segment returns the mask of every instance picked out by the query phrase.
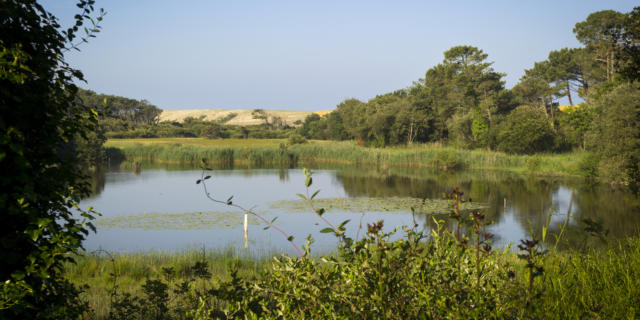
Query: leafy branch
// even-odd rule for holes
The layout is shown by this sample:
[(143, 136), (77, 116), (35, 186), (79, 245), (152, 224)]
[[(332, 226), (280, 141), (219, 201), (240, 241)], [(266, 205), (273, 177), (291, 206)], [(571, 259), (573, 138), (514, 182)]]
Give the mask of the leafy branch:
[(320, 230), (320, 233), (329, 233), (333, 232), (337, 237), (347, 245), (351, 243), (351, 239), (347, 238), (344, 233), (346, 229), (345, 226), (351, 220), (349, 219), (345, 220), (339, 225), (337, 227), (334, 225), (323, 216), (326, 211), (324, 208), (316, 208), (313, 203), (313, 200), (321, 190), (317, 190), (312, 194), (310, 196), (310, 187), (313, 181), (312, 176), (313, 174), (311, 170), (304, 168), (303, 173), (306, 179), (305, 178), (306, 195), (298, 193), (297, 195), (301, 198), (308, 203), (313, 212), (324, 222), (330, 227)]
[[(69, 51), (72, 49), (79, 51), (79, 46), (84, 43), (88, 42), (89, 38), (96, 38), (95, 34), (100, 32), (101, 27), (100, 24), (106, 14), (103, 8), (100, 8), (98, 15), (95, 18), (90, 15), (94, 10), (95, 0), (81, 0), (76, 6), (80, 9), (81, 13), (74, 15), (75, 22), (73, 26), (62, 32), (63, 36), (69, 40), (69, 47), (65, 47), (63, 51)], [(82, 27), (84, 34), (77, 43), (73, 43), (72, 41), (76, 36), (76, 32), (80, 31), (78, 30)], [(86, 19), (90, 22), (91, 26), (83, 26)]]
[(207, 198), (213, 202), (225, 205), (236, 208), (242, 211), (246, 214), (250, 214), (256, 217), (267, 225), (266, 229), (272, 228), (276, 230), (282, 234), (291, 244), (295, 249), (300, 257), (304, 258), (305, 256), (301, 249), (293, 242), (294, 236), (288, 234), (283, 230), (272, 224), (276, 221), (277, 217), (270, 221), (261, 216), (250, 209), (247, 209), (232, 202), (233, 196), (230, 196), (226, 201), (217, 199), (212, 196), (207, 189), (206, 180), (212, 179), (212, 175), (205, 175), (206, 170), (212, 170), (206, 167), (206, 159), (202, 159), (203, 169), (201, 174), (201, 178), (196, 181), (196, 184), (202, 184), (204, 192)]

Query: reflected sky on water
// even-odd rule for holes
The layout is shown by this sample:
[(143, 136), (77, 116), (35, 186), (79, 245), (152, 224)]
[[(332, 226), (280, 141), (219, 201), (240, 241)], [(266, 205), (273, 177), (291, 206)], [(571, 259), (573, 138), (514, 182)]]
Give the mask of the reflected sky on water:
[[(312, 192), (319, 189), (318, 198), (376, 198), (405, 197), (439, 199), (453, 187), (459, 187), (474, 202), (485, 203), (487, 219), (494, 222), (488, 229), (496, 235), (494, 242), (499, 248), (518, 241), (533, 232), (538, 238), (550, 213), (550, 234), (558, 234), (567, 219), (567, 212), (571, 211), (560, 246), (582, 247), (595, 244), (599, 240), (583, 232), (585, 218), (599, 223), (610, 239), (638, 233), (640, 229), (639, 199), (632, 194), (606, 185), (590, 184), (578, 179), (543, 178), (496, 171), (465, 171), (447, 172), (432, 169), (399, 167), (324, 166), (314, 169)], [(176, 228), (161, 229), (98, 225), (98, 233), (89, 235), (84, 244), (87, 251), (99, 249), (118, 252), (161, 250), (172, 251), (193, 248), (225, 249), (234, 248), (243, 253), (242, 212), (206, 199), (202, 186), (195, 182), (201, 175), (201, 171), (190, 166), (143, 163), (141, 171), (123, 165), (99, 174), (94, 181), (94, 195), (80, 202), (82, 207), (93, 206), (107, 220), (124, 216), (140, 216), (146, 214), (175, 214), (199, 212), (220, 212), (226, 215), (239, 215), (228, 225), (209, 225), (191, 230)], [(216, 199), (225, 200), (232, 196), (234, 203), (253, 210), (269, 220), (278, 217), (275, 224), (295, 237), (295, 241), (299, 246), (310, 233), (315, 240), (311, 250), (315, 253), (331, 252), (338, 243), (332, 235), (318, 232), (327, 226), (310, 210), (293, 212), (272, 205), (277, 202), (299, 200), (297, 193), (305, 193), (304, 178), (301, 169), (279, 168), (261, 169), (237, 167), (211, 170), (212, 179), (206, 181), (209, 191)], [(386, 232), (403, 225), (413, 225), (414, 221), (427, 230), (434, 226), (432, 214), (420, 212), (412, 215), (409, 209), (396, 212), (349, 212), (334, 209), (325, 214), (326, 218), (336, 225), (347, 219), (352, 219), (347, 225), (348, 236), (364, 235), (367, 223), (384, 220)], [(266, 230), (256, 221), (249, 226), (249, 247), (246, 252), (253, 255), (280, 253), (296, 254), (284, 236), (272, 229)], [(436, 219), (443, 220), (446, 227), (453, 230), (456, 224), (445, 215), (436, 215)], [(361, 223), (365, 230), (358, 230)]]

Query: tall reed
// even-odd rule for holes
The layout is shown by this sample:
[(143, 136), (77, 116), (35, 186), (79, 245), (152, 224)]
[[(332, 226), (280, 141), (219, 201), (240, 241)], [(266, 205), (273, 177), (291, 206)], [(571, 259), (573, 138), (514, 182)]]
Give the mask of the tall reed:
[(386, 166), (408, 166), (440, 168), (446, 170), (462, 168), (493, 169), (505, 170), (542, 175), (569, 176), (581, 176), (580, 164), (586, 153), (522, 155), (513, 155), (500, 152), (481, 150), (466, 150), (439, 146), (425, 145), (408, 148), (371, 148), (361, 147), (352, 142), (310, 143), (289, 146), (283, 143), (276, 145), (239, 145), (232, 143), (225, 147), (220, 141), (217, 146), (172, 144), (170, 139), (163, 139), (161, 143), (142, 144), (138, 143), (124, 143), (111, 139), (107, 145), (119, 148), (123, 157), (129, 160), (150, 160), (180, 163), (199, 163), (201, 158), (206, 158), (209, 162), (222, 164), (247, 163), (259, 165), (272, 164), (281, 164), (289, 166), (303, 165), (311, 165), (315, 163), (331, 163), (360, 164)]

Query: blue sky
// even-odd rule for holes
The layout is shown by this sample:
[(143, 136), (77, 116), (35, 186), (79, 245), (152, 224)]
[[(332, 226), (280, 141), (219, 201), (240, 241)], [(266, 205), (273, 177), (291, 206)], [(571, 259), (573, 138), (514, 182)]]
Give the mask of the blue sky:
[[(638, 3), (630, 0), (584, 1), (373, 1), (221, 1), (97, 0), (97, 6), (108, 12), (102, 24), (102, 32), (79, 52), (67, 54), (67, 62), (84, 72), (87, 83), (80, 86), (99, 92), (147, 100), (163, 109), (216, 108), (251, 108), (309, 110), (332, 109), (345, 98), (371, 99), (376, 95), (407, 87), (424, 75), (426, 70), (443, 60), (443, 52), (455, 45), (473, 45), (487, 52), (495, 70), (506, 74), (506, 86), (511, 88), (534, 62), (544, 60), (552, 49), (581, 46), (572, 33), (573, 26), (595, 11), (611, 9), (627, 13)], [(59, 17), (62, 25), (69, 25), (76, 10), (73, 0), (43, 0), (44, 7)]]

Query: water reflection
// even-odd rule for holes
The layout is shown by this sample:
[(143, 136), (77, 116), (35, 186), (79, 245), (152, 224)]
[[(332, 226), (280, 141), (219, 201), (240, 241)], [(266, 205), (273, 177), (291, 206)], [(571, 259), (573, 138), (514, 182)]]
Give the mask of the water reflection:
[[(320, 197), (329, 198), (349, 197), (366, 198), (402, 197), (425, 198), (440, 198), (453, 187), (458, 187), (465, 192), (465, 197), (489, 205), (485, 212), (487, 220), (495, 222), (488, 229), (496, 235), (496, 244), (500, 246), (524, 238), (531, 232), (539, 237), (550, 214), (549, 239), (563, 231), (563, 240), (560, 246), (584, 247), (596, 245), (602, 241), (584, 232), (585, 219), (601, 225), (609, 240), (640, 233), (640, 201), (633, 193), (614, 189), (607, 185), (585, 183), (578, 179), (545, 178), (520, 175), (508, 172), (473, 170), (451, 172), (424, 168), (324, 165), (314, 174), (314, 188), (321, 189)], [(199, 186), (194, 183), (201, 173), (194, 165), (142, 162), (137, 165), (129, 163), (94, 176), (92, 184), (93, 196), (83, 201), (82, 205), (93, 205), (107, 217), (147, 213), (176, 213), (217, 210), (205, 199)], [(269, 209), (269, 202), (297, 199), (296, 193), (304, 191), (304, 178), (299, 170), (279, 166), (255, 168), (249, 165), (236, 165), (232, 168), (213, 165), (212, 191), (224, 199), (232, 195), (248, 207), (254, 205), (261, 214), (271, 218), (279, 216), (280, 226), (294, 233), (299, 242), (311, 232), (316, 240), (315, 247), (327, 251), (335, 246), (335, 239), (317, 232), (316, 219), (312, 213), (293, 213), (280, 209)], [(234, 226), (212, 233), (200, 230), (191, 232), (136, 230), (136, 245), (127, 245), (127, 237), (134, 231), (99, 229), (98, 234), (90, 237), (88, 246), (112, 248), (116, 250), (181, 249), (187, 244), (214, 246), (241, 244), (241, 226)], [(415, 218), (422, 226), (433, 227), (433, 216), (421, 212), (414, 217), (409, 212), (397, 213), (370, 212), (365, 215), (364, 224), (383, 218), (390, 227), (411, 223)], [(288, 249), (287, 241), (260, 228), (250, 231), (250, 238), (269, 252)], [(350, 212), (330, 212), (328, 217), (338, 223), (345, 219), (352, 219), (351, 231), (355, 237), (359, 217)], [(455, 223), (440, 215), (436, 219), (443, 219), (448, 228), (455, 229)], [(166, 239), (172, 234), (181, 234), (179, 239)], [(568, 220), (567, 228), (561, 231)]]
[[(570, 207), (569, 226), (562, 236), (574, 247), (595, 244), (593, 237), (585, 237), (583, 220), (587, 219), (601, 224), (604, 232), (608, 232), (609, 239), (640, 233), (640, 202), (637, 196), (630, 192), (602, 184), (586, 183), (578, 179), (545, 178), (519, 175), (514, 173), (495, 171), (466, 171), (448, 172), (425, 169), (399, 168), (394, 171), (387, 169), (380, 173), (377, 168), (366, 168), (339, 170), (336, 175), (350, 197), (408, 196), (422, 198), (436, 198), (456, 186), (465, 191), (465, 196), (479, 202), (487, 203), (489, 207), (486, 211), (487, 219), (493, 221), (496, 226), (518, 227), (524, 237), (529, 231), (540, 237), (542, 230), (550, 214), (550, 239), (559, 233), (565, 223)], [(499, 235), (512, 231), (504, 228), (494, 227)]]

